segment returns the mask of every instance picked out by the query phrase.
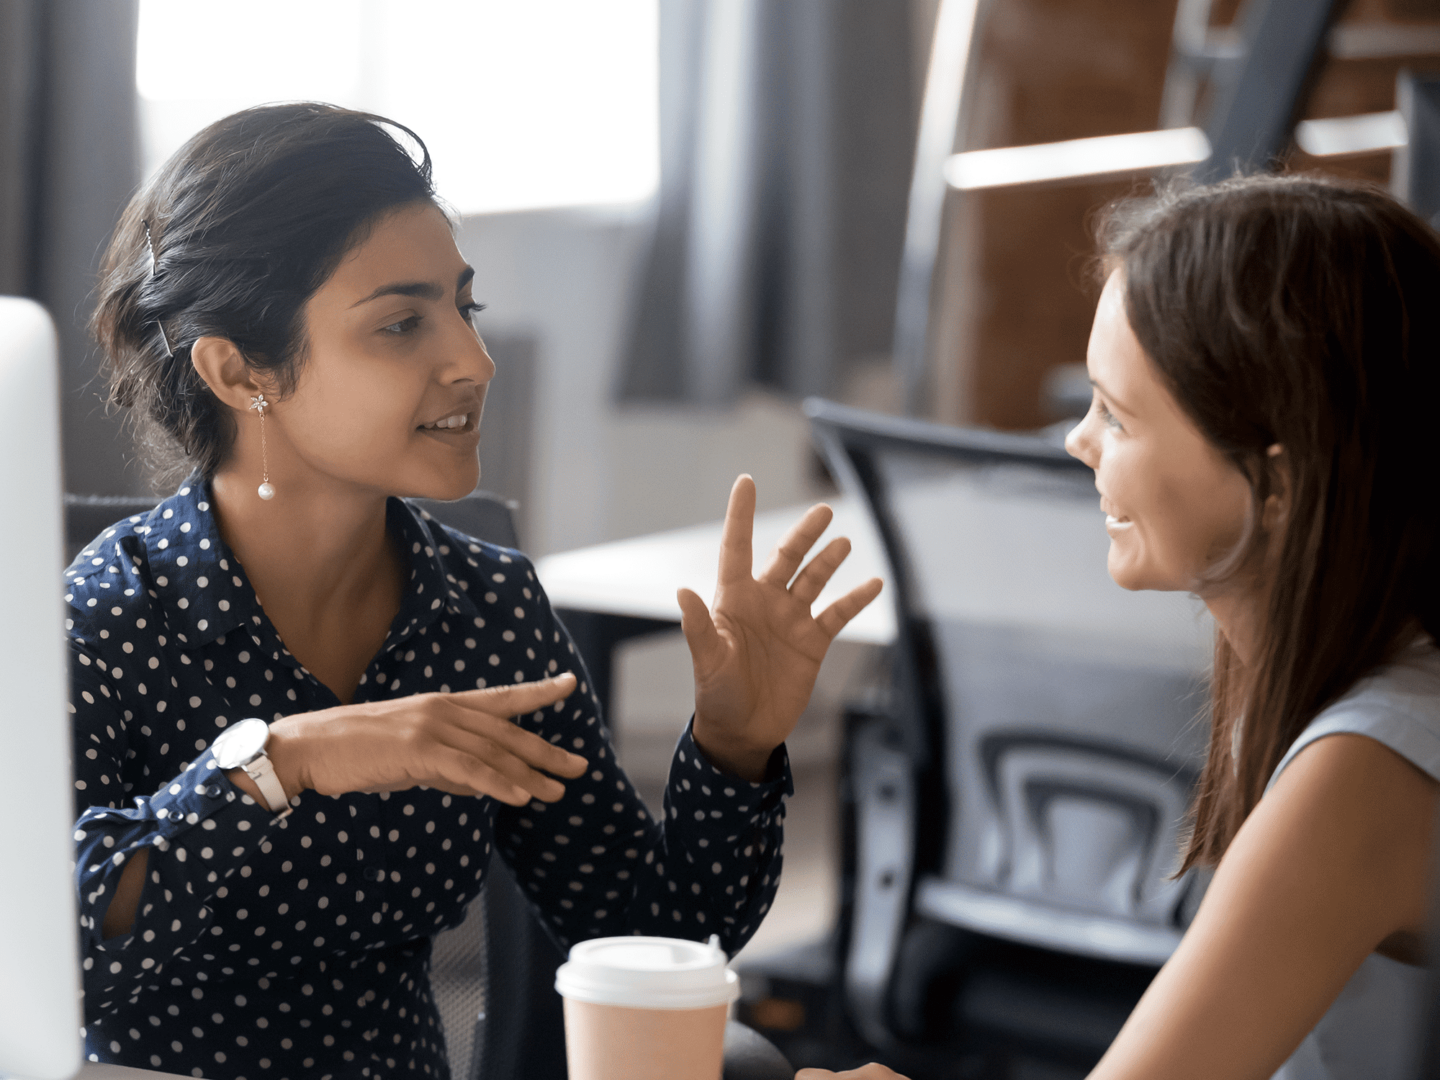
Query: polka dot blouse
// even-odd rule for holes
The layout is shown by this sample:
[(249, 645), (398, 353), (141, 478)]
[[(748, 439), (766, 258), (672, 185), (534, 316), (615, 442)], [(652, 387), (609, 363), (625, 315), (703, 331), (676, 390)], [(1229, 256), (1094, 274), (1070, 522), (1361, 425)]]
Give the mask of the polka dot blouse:
[[(387, 525), (409, 553), (410, 582), (389, 636), (360, 681), (357, 702), (534, 680), (562, 670), (576, 670), (581, 688), (564, 703), (514, 721), (589, 759), (588, 775), (568, 783), (561, 802), (513, 808), (486, 797), (462, 797), (422, 788), (390, 794), (300, 795), (282, 820), (241, 792), (216, 768), (210, 746), (226, 725), (254, 715), (268, 720), (339, 705), (335, 696), (288, 653), (215, 525), (204, 485), (193, 480), (153, 512), (106, 529), (66, 571), (77, 804), (77, 884), (80, 901), (87, 1055), (95, 1060), (214, 1078), (448, 1076), (444, 1038), (427, 980), (432, 936), (458, 923), (479, 891), (493, 845), (510, 866), (552, 935), (564, 945), (596, 936), (637, 933), (703, 938), (715, 932), (732, 953), (748, 939), (772, 901), (779, 875), (783, 797), (791, 788), (782, 747), (763, 783), (741, 781), (710, 766), (686, 730), (674, 755), (662, 822), (654, 822), (619, 766), (580, 661), (524, 556), (459, 535), (392, 498)], [(100, 927), (126, 858), (149, 847), (147, 877), (132, 930), (103, 941)]]

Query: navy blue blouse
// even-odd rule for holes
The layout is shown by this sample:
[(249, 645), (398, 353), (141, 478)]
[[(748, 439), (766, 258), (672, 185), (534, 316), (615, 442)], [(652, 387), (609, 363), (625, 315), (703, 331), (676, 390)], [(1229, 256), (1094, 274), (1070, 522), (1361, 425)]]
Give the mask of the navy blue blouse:
[[(520, 807), (421, 788), (389, 794), (299, 795), (290, 816), (278, 820), (217, 770), (209, 746), (227, 724), (253, 715), (271, 720), (340, 704), (286, 649), (216, 527), (204, 484), (193, 479), (150, 514), (119, 523), (90, 543), (67, 571), (77, 805), (77, 884), (80, 902), (88, 1058), (215, 1078), (449, 1076), (443, 1031), (428, 988), (432, 935), (458, 924), (480, 888), (494, 844), (561, 945), (598, 936), (637, 933), (702, 938), (716, 932), (732, 954), (750, 938), (779, 885), (783, 796), (792, 789), (782, 747), (765, 783), (741, 781), (712, 767), (685, 731), (674, 754), (662, 822), (654, 822), (620, 767), (579, 658), (524, 555), (467, 538), (392, 498), (387, 525), (409, 553), (411, 581), (387, 638), (360, 681), (357, 702), (531, 680), (573, 669), (582, 683), (569, 700), (514, 721), (588, 758), (591, 768), (557, 803)], [(132, 931), (103, 941), (100, 926), (126, 858), (149, 846), (148, 873)]]

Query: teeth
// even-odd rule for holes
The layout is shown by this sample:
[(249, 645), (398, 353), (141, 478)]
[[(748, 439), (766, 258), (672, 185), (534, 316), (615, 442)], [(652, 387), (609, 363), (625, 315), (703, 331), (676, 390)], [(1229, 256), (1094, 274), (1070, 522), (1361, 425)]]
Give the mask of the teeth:
[(467, 423), (468, 418), (468, 414), (458, 414), (453, 416), (442, 419), (432, 424), (424, 426), (426, 430), (437, 430), (450, 429), (462, 427)]

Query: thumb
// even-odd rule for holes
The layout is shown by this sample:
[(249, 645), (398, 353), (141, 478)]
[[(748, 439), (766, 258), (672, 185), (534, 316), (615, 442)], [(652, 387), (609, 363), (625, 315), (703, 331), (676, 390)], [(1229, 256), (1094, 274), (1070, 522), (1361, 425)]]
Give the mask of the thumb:
[(692, 655), (692, 661), (697, 673), (713, 666), (717, 652), (723, 651), (723, 643), (704, 602), (696, 593), (686, 587), (677, 590), (677, 600), (681, 609), (682, 617), (681, 627)]
[(453, 696), (462, 704), (496, 716), (511, 717), (534, 711), (568, 697), (575, 690), (577, 683), (576, 676), (570, 671), (541, 680), (461, 692)]

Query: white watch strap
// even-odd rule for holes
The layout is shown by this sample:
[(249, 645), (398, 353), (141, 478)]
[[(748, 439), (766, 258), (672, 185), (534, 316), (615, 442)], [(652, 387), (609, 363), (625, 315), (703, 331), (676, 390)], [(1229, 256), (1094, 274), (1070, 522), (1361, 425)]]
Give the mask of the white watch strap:
[(271, 760), (262, 751), (255, 759), (243, 766), (244, 770), (256, 783), (265, 799), (269, 809), (282, 817), (288, 816), (292, 810), (286, 798), (283, 786), (278, 779)]

